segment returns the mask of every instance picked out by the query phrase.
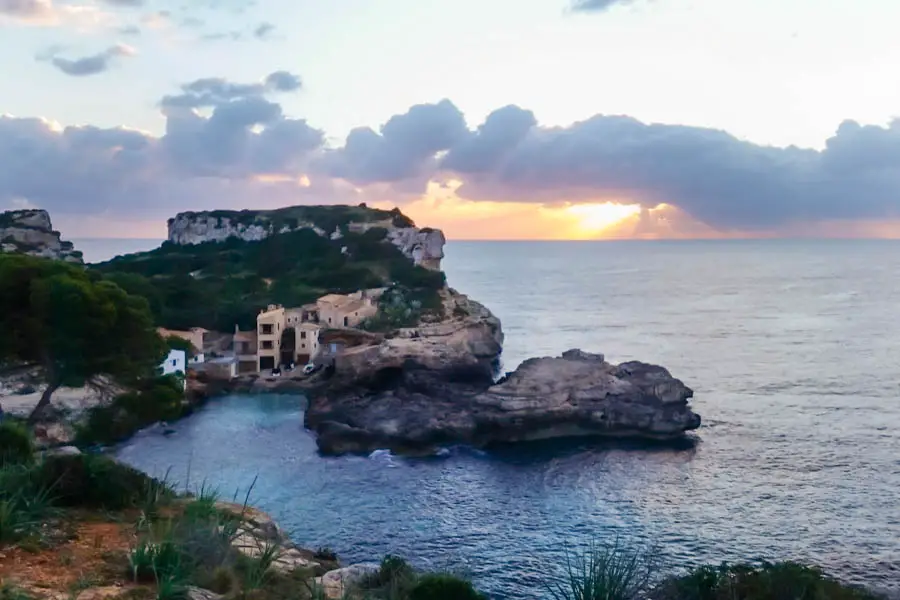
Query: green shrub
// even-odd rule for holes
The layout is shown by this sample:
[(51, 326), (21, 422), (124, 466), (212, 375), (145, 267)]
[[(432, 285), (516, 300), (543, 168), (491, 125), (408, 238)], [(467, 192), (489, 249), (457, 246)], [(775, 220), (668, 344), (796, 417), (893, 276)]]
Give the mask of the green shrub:
[(697, 568), (683, 576), (671, 578), (658, 587), (652, 595), (655, 600), (872, 600), (877, 597), (862, 589), (845, 585), (823, 573), (820, 569), (791, 562), (731, 565), (723, 564), (717, 567), (705, 566)]
[(187, 567), (182, 557), (182, 553), (173, 538), (169, 538), (155, 543), (145, 539), (140, 541), (136, 547), (131, 551), (129, 559), (132, 578), (135, 582), (150, 583), (165, 581), (185, 580), (188, 574)]
[(0, 582), (0, 600), (33, 600), (33, 596), (13, 584), (5, 582)]
[(184, 407), (184, 393), (181, 379), (171, 374), (154, 378), (142, 383), (138, 390), (119, 395), (110, 405), (98, 406), (90, 409), (86, 423), (77, 431), (77, 442), (81, 445), (103, 444), (108, 445), (119, 442), (133, 435), (136, 431), (158, 422), (176, 420), (183, 415)]
[(26, 465), (8, 464), (0, 468), (0, 543), (9, 543), (40, 534), (42, 524), (57, 514), (54, 504), (51, 486), (42, 483), (34, 474), (34, 468)]
[(455, 576), (447, 574), (427, 574), (420, 577), (409, 593), (409, 600), (486, 600), (486, 597), (479, 593), (470, 582)]
[(28, 464), (34, 461), (35, 446), (32, 435), (28, 428), (23, 424), (10, 420), (4, 420), (0, 425), (0, 465), (7, 464)]
[(48, 457), (38, 466), (36, 475), (40, 484), (52, 490), (56, 503), (61, 506), (99, 508), (113, 510), (145, 506), (149, 496), (161, 497), (166, 496), (170, 497), (175, 495), (164, 483), (154, 479), (141, 472), (116, 462), (104, 456), (85, 454), (73, 456), (60, 456)]

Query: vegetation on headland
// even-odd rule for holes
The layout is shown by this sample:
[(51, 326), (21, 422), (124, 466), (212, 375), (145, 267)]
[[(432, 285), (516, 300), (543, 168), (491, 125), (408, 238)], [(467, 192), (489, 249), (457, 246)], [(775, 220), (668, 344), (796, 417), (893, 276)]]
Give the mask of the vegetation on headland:
[[(85, 589), (102, 587), (116, 590), (106, 598), (176, 600), (199, 597), (197, 587), (231, 600), (315, 600), (325, 598), (324, 580), (315, 579), (340, 566), (330, 550), (304, 551), (285, 544), (248, 504), (249, 491), (241, 504), (222, 503), (217, 491), (204, 485), (193, 495), (177, 493), (171, 481), (154, 479), (101, 455), (49, 456), (40, 458), (20, 453), (0, 465), (0, 579), (3, 600), (42, 597), (43, 593), (66, 593), (75, 600)], [(791, 562), (698, 567), (678, 576), (668, 575), (653, 554), (612, 543), (570, 552), (563, 566), (547, 565), (543, 584), (534, 594), (547, 600), (875, 600), (875, 594), (843, 584), (815, 568)], [(378, 569), (345, 581), (343, 600), (477, 600), (486, 598), (466, 579), (452, 574), (420, 572), (400, 557), (386, 556)], [(22, 440), (9, 442), (28, 430), (11, 428), (11, 435), (0, 434), (0, 444), (20, 448)]]
[[(218, 331), (232, 331), (236, 324), (243, 329), (253, 329), (258, 311), (269, 304), (301, 306), (329, 293), (350, 293), (361, 289), (399, 285), (433, 300), (445, 283), (444, 274), (417, 266), (395, 246), (386, 240), (387, 230), (377, 227), (362, 233), (346, 231), (336, 240), (321, 236), (311, 229), (303, 229), (266, 238), (260, 241), (248, 242), (236, 238), (193, 245), (178, 245), (166, 242), (158, 250), (119, 257), (94, 267), (108, 279), (129, 292), (147, 298), (156, 323), (171, 330), (201, 327)], [(329, 207), (328, 210), (345, 209), (350, 207)]]
[(247, 227), (256, 225), (272, 231), (292, 230), (304, 225), (312, 225), (330, 234), (337, 230), (346, 231), (351, 223), (388, 223), (399, 228), (415, 226), (414, 222), (397, 208), (389, 210), (370, 208), (363, 203), (356, 206), (343, 205), (317, 206), (302, 205), (270, 210), (217, 210), (205, 212), (182, 212), (181, 217), (190, 219), (202, 216), (217, 220), (221, 224), (227, 221), (233, 224)]
[(166, 347), (155, 329), (148, 305), (144, 298), (128, 293), (98, 273), (62, 262), (20, 255), (2, 254), (0, 260), (0, 364), (37, 368), (46, 384), (42, 395), (28, 421), (35, 422), (50, 403), (53, 393), (63, 386), (79, 387), (90, 383), (97, 384), (105, 377), (126, 384), (133, 384), (153, 374), (165, 355)]

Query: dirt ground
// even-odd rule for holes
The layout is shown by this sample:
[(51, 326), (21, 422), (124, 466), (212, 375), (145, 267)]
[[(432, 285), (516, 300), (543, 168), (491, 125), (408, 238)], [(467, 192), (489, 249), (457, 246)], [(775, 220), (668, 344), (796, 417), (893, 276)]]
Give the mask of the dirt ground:
[[(48, 535), (49, 541), (41, 544), (25, 544), (15, 547), (0, 548), (0, 584), (14, 584), (40, 597), (51, 599), (67, 599), (90, 595), (97, 598), (96, 589), (104, 586), (108, 589), (101, 596), (119, 595), (127, 590), (127, 553), (134, 541), (133, 525), (127, 519), (121, 522), (97, 521), (86, 520), (79, 522), (71, 522)], [(91, 594), (81, 594), (85, 589), (96, 592)]]

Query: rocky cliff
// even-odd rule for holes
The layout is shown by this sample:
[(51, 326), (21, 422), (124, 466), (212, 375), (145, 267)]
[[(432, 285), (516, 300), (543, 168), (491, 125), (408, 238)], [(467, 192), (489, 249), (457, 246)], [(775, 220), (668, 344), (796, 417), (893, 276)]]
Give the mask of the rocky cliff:
[(413, 222), (396, 209), (389, 211), (368, 208), (362, 205), (357, 207), (343, 206), (298, 206), (266, 211), (221, 211), (180, 213), (168, 221), (168, 242), (179, 245), (191, 245), (209, 242), (219, 242), (233, 238), (249, 241), (259, 241), (275, 235), (308, 229), (333, 240), (339, 240), (348, 232), (362, 233), (373, 228), (381, 228), (387, 231), (386, 238), (416, 264), (434, 270), (439, 270), (446, 238), (440, 230), (415, 227)]
[(319, 448), (326, 454), (363, 453), (383, 448), (398, 452), (430, 453), (440, 446), (459, 442), (480, 447), (494, 443), (591, 436), (596, 437), (675, 439), (700, 426), (701, 419), (687, 405), (694, 392), (662, 367), (633, 361), (613, 366), (600, 355), (571, 350), (556, 358), (536, 358), (525, 361), (516, 371), (494, 384), (465, 370), (460, 372), (451, 361), (441, 368), (408, 360), (400, 367), (387, 367), (381, 371), (381, 382), (362, 387), (332, 390), (314, 397), (306, 414), (306, 425), (317, 432)]
[(59, 233), (53, 229), (49, 214), (44, 210), (18, 210), (0, 213), (0, 252), (9, 253), (19, 253), (77, 263), (83, 262), (81, 253), (75, 250), (72, 242), (62, 241)]

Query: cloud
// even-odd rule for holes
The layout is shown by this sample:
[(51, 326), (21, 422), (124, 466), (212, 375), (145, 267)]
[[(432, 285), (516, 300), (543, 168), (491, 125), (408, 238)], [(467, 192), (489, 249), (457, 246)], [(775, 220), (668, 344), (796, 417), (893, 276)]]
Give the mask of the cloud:
[(51, 18), (54, 14), (53, 6), (50, 0), (0, 0), (0, 15), (16, 20), (20, 20), (28, 22), (35, 22)]
[(424, 104), (411, 107), (406, 113), (392, 117), (381, 129), (380, 134), (369, 128), (357, 128), (350, 133), (344, 147), (326, 154), (320, 162), (320, 167), (330, 175), (360, 184), (379, 182), (395, 182), (415, 177), (432, 170), (436, 162), (436, 154), (449, 149), (466, 137), (468, 132), (463, 115), (455, 105), (447, 99), (435, 104)]
[(625, 226), (632, 236), (651, 235), (668, 227), (674, 235), (727, 235), (736, 232), (836, 231), (836, 223), (860, 224), (900, 220), (900, 120), (881, 127), (844, 121), (821, 150), (759, 146), (714, 129), (640, 122), (628, 116), (600, 115), (562, 127), (542, 127), (532, 112), (512, 104), (493, 111), (478, 127), (468, 127), (460, 110), (450, 100), (417, 105), (387, 120), (381, 128), (357, 128), (337, 147), (325, 146), (325, 133), (302, 120), (288, 117), (272, 96), (301, 88), (299, 77), (279, 70), (258, 82), (242, 83), (214, 77), (194, 80), (160, 103), (166, 121), (165, 134), (156, 136), (123, 128), (59, 127), (40, 119), (0, 118), (0, 207), (23, 201), (68, 215), (164, 219), (179, 210), (273, 206), (296, 203), (414, 202), (426, 191), (447, 196), (473, 216), (489, 205), (494, 214), (541, 215), (543, 208), (612, 202), (641, 206)]
[(258, 39), (268, 39), (276, 28), (275, 24), (264, 22), (259, 24), (253, 32), (254, 36)]
[(634, 3), (635, 0), (572, 0), (572, 3), (569, 9), (575, 12), (600, 12), (605, 11), (617, 5), (626, 5)]
[(46, 60), (62, 72), (68, 75), (77, 77), (95, 75), (108, 70), (115, 59), (134, 56), (137, 52), (132, 48), (122, 44), (117, 44), (99, 53), (76, 59), (68, 59), (57, 56), (59, 49), (55, 48), (46, 53), (37, 55), (36, 59), (40, 61)]
[(201, 35), (200, 39), (204, 41), (240, 41), (243, 37), (243, 33), (233, 29), (232, 31), (214, 32)]
[(146, 0), (102, 0), (102, 2), (108, 5), (115, 7), (135, 8), (144, 6)]
[(12, 21), (19, 24), (44, 27), (69, 26), (80, 32), (95, 30), (99, 27), (108, 28), (114, 21), (114, 17), (94, 4), (56, 3), (52, 0), (0, 0), (0, 25), (5, 21)]
[(259, 97), (269, 93), (284, 92), (293, 92), (299, 90), (302, 85), (300, 77), (286, 71), (277, 71), (270, 74), (261, 82), (245, 84), (232, 82), (220, 77), (202, 78), (181, 86), (182, 94), (166, 96), (161, 100), (161, 106), (166, 109), (214, 107), (236, 100), (251, 97)]

